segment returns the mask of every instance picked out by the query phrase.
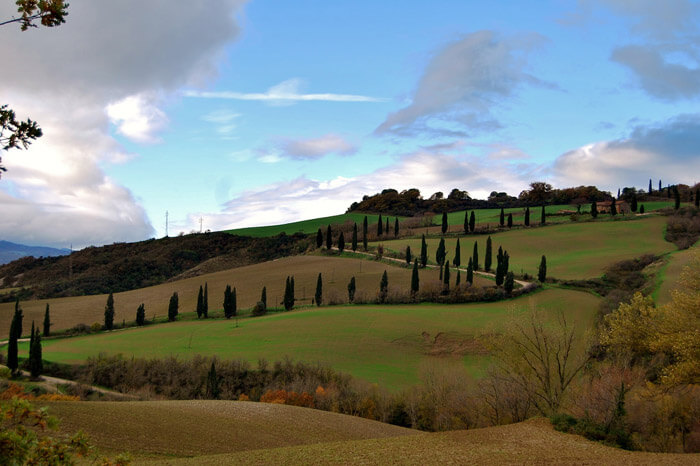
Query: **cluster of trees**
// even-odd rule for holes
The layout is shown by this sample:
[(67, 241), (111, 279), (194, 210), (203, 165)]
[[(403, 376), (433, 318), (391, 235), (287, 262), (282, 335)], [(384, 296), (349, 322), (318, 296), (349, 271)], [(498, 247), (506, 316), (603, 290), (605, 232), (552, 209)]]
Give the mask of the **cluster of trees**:
[[(319, 249), (325, 245), (326, 250), (332, 250), (335, 244), (340, 253), (344, 251), (346, 247), (345, 231), (342, 230), (341, 226), (336, 226), (339, 233), (335, 234), (333, 226), (329, 224), (326, 229), (325, 236), (321, 228), (317, 229), (316, 240), (316, 248)], [(376, 233), (377, 239), (391, 235), (392, 229), (389, 217), (383, 220), (381, 213), (378, 218)], [(368, 251), (369, 231), (368, 218), (365, 216), (362, 223), (362, 241), (364, 250)], [(352, 226), (350, 247), (353, 252), (357, 252), (359, 237), (358, 226), (355, 221)], [(393, 238), (399, 237), (400, 223), (398, 217), (395, 217), (393, 224)]]
[[(18, 342), (22, 335), (23, 321), (23, 311), (18, 300), (16, 300), (14, 312), (9, 332), (7, 356), (7, 366), (14, 377), (19, 373), (19, 365)], [(34, 320), (32, 322), (28, 359), (27, 366), (33, 378), (39, 377), (43, 370), (41, 335), (39, 328), (35, 328)], [(46, 331), (47, 329), (45, 320), (45, 336), (47, 335)], [(45, 315), (48, 317), (48, 307)]]

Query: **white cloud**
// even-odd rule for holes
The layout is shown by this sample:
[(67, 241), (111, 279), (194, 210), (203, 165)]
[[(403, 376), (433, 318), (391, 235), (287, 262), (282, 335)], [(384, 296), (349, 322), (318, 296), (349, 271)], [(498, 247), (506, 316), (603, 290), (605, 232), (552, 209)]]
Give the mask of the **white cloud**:
[(341, 136), (330, 133), (317, 138), (313, 138), (297, 140), (289, 140), (283, 141), (280, 145), (283, 155), (295, 159), (317, 159), (329, 154), (336, 153), (342, 155), (353, 155), (357, 150), (357, 146), (349, 142)]
[(106, 108), (106, 112), (112, 124), (117, 125), (117, 132), (134, 141), (141, 143), (152, 143), (159, 142), (159, 138), (155, 135), (167, 125), (168, 119), (164, 112), (159, 109), (144, 95), (132, 95), (113, 103), (108, 104)]

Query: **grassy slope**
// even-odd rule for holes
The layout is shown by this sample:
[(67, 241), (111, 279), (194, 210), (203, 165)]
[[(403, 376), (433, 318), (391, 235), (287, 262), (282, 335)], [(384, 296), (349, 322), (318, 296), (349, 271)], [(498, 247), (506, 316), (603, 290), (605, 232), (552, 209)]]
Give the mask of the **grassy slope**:
[[(208, 283), (209, 303), (210, 310), (222, 309), (224, 288), (229, 284), (237, 288), (238, 309), (251, 308), (260, 298), (262, 287), (267, 286), (268, 306), (281, 302), (284, 290), (285, 280), (288, 275), (294, 275), (296, 296), (302, 304), (309, 304), (315, 291), (318, 272), (323, 273), (325, 300), (332, 295), (343, 301), (347, 300), (347, 285), (352, 275), (356, 277), (358, 293), (373, 296), (378, 289), (382, 273), (387, 269), (391, 286), (406, 288), (410, 286), (411, 269), (372, 261), (332, 256), (295, 256), (268, 262), (204, 275), (175, 282), (115, 294), (115, 323), (134, 321), (138, 304), (145, 303), (147, 319), (151, 319), (154, 315), (165, 317), (170, 297), (175, 290), (179, 294), (180, 312), (190, 312), (195, 309), (199, 286)], [(50, 305), (50, 313), (54, 330), (69, 328), (80, 323), (104, 323), (104, 309), (107, 295), (90, 296), (28, 301), (21, 303), (24, 313), (24, 331), (28, 334), (32, 320), (42, 324), (47, 301)], [(15, 303), (2, 303), (0, 307), (0, 335), (7, 335)], [(434, 270), (421, 270), (422, 281), (437, 279), (439, 271)]]
[(631, 452), (613, 448), (587, 440), (582, 437), (554, 431), (548, 420), (540, 418), (516, 424), (480, 429), (376, 439), (348, 441), (242, 452), (233, 454), (188, 459), (168, 460), (171, 464), (219, 465), (224, 464), (454, 464), (625, 464), (631, 465), (686, 464), (700, 464), (700, 455)]
[(683, 268), (690, 264), (693, 255), (698, 253), (699, 249), (697, 245), (688, 249), (674, 252), (669, 256), (667, 264), (662, 268), (657, 278), (659, 285), (652, 295), (658, 305), (662, 305), (671, 301), (671, 291), (677, 288)]
[(194, 400), (188, 401), (121, 402), (60, 402), (48, 403), (50, 413), (60, 419), (60, 432), (73, 433), (80, 429), (86, 432), (95, 446), (105, 453), (128, 452), (137, 458), (211, 455), (257, 449), (269, 449), (295, 445), (409, 435), (423, 435), (416, 431), (361, 418), (322, 411), (283, 405), (228, 401)]
[[(216, 355), (224, 359), (241, 358), (256, 363), (259, 358), (278, 360), (287, 355), (306, 362), (322, 362), (336, 369), (391, 389), (398, 389), (417, 383), (421, 364), (443, 361), (462, 361), (473, 375), (478, 376), (487, 360), (480, 356), (481, 346), (473, 342), (473, 336), (483, 331), (497, 330), (513, 309), (522, 310), (534, 305), (552, 313), (561, 309), (584, 330), (590, 327), (599, 300), (587, 293), (558, 289), (550, 289), (535, 294), (504, 302), (463, 305), (365, 305), (312, 308), (286, 313), (279, 313), (253, 319), (241, 319), (236, 327), (235, 321), (217, 320), (172, 323), (142, 328), (67, 339), (44, 341), (43, 355), (47, 361), (78, 362), (101, 351), (151, 357), (173, 355), (185, 357), (194, 354)], [(19, 354), (26, 354), (26, 344), (21, 344)], [(442, 332), (442, 336), (435, 342), (436, 336)], [(466, 349), (459, 349), (462, 342)]]
[[(242, 228), (225, 231), (237, 235), (258, 237), (278, 235), (283, 232), (289, 235), (298, 232), (309, 234), (317, 232), (318, 228), (322, 228), (324, 234), (328, 224), (342, 224), (346, 222), (356, 222), (361, 233), (362, 223), (365, 216), (367, 216), (369, 224), (375, 224), (375, 229), (378, 218), (378, 215), (359, 213), (349, 213), (339, 215), (319, 218), (278, 225)], [(394, 216), (390, 216), (390, 226), (393, 230), (394, 224)], [(382, 216), (385, 222), (386, 216)]]
[[(666, 217), (650, 217), (627, 221), (571, 223), (540, 228), (518, 229), (492, 235), (495, 268), (495, 255), (500, 245), (510, 253), (510, 269), (518, 273), (523, 272), (536, 275), (542, 254), (547, 256), (548, 276), (565, 279), (576, 278), (589, 278), (601, 275), (607, 265), (622, 260), (634, 258), (646, 253), (665, 253), (675, 250), (674, 245), (663, 240), (663, 233), (666, 222)], [(461, 236), (462, 263), (466, 263), (472, 251), (474, 240), (479, 243), (480, 262), (483, 266), (484, 251), (486, 236)], [(387, 241), (383, 243), (386, 248), (395, 251), (403, 251), (408, 244), (413, 251), (420, 251), (420, 238)], [(427, 240), (429, 259), (433, 260), (439, 239), (433, 238)], [(456, 239), (451, 237), (445, 241), (449, 259), (454, 253)]]

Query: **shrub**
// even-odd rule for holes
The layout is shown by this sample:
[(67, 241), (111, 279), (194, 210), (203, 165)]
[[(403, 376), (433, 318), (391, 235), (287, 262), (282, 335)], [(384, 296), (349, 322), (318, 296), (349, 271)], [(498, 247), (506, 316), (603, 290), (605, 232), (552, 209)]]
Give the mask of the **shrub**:
[(261, 316), (265, 314), (266, 314), (266, 308), (263, 302), (262, 301), (258, 301), (254, 307), (251, 312), (252, 316)]

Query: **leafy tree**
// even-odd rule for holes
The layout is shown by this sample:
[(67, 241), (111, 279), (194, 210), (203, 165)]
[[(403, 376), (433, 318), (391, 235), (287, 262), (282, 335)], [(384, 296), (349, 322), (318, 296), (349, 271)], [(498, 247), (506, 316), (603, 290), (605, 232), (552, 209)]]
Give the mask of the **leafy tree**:
[(43, 336), (45, 337), (49, 337), (50, 335), (50, 329), (51, 325), (49, 309), (49, 303), (47, 303), (46, 306), (44, 319), (43, 324)]
[(591, 205), (591, 215), (593, 218), (597, 218), (598, 215), (597, 204), (594, 200)]
[(469, 225), (469, 211), (465, 211), (464, 222), (463, 228), (465, 233), (466, 234), (468, 234), (470, 232)]
[(399, 221), (398, 217), (395, 218), (394, 227), (394, 237), (398, 237), (399, 233)]
[(170, 299), (169, 303), (168, 312), (168, 321), (175, 321), (177, 317), (179, 310), (178, 311), (179, 305), (179, 300), (177, 292), (174, 292)]
[(263, 305), (263, 310), (266, 311), (267, 309), (267, 297), (266, 286), (263, 286), (261, 293), (261, 296), (260, 301)]
[(469, 284), (473, 284), (474, 277), (473, 260), (470, 256), (469, 260), (466, 275), (467, 273), (466, 279)]
[(106, 330), (113, 330), (114, 316), (115, 311), (114, 308), (114, 300), (113, 295), (114, 294), (110, 293), (107, 300), (104, 313), (104, 326)]
[(484, 269), (486, 272), (490, 272), (492, 263), (492, 241), (490, 236), (487, 238), (486, 245), (484, 263)]
[(367, 216), (364, 216), (363, 225), (363, 246), (365, 251), (369, 250), (368, 249), (368, 221)]
[(478, 245), (477, 241), (475, 241), (473, 249), (473, 253), (472, 255), (473, 261), (472, 265), (474, 270), (478, 270), (479, 268), (478, 246)]
[(445, 262), (443, 278), (444, 286), (444, 290), (449, 290), (450, 272), (449, 264), (449, 260)]
[(616, 204), (616, 200), (613, 198), (611, 202), (610, 211), (611, 216), (616, 216), (617, 212)]
[(447, 213), (445, 210), (442, 214), (442, 219), (441, 230), (443, 235), (447, 232), (448, 228), (448, 218)]
[(545, 207), (546, 206), (542, 205), (541, 212), (541, 217), (540, 224), (543, 225), (546, 223), (546, 216)]
[(388, 278), (386, 270), (385, 270), (383, 274), (380, 282), (380, 286), (378, 298), (380, 303), (384, 303), (386, 300), (388, 293)]
[(475, 219), (475, 215), (474, 211), (471, 211), (469, 223), (469, 228), (472, 233), (475, 231), (475, 224), (476, 220)]
[(511, 294), (514, 288), (514, 276), (513, 272), (508, 272), (505, 277), (504, 284), (504, 289), (507, 295)]
[(526, 207), (526, 209), (524, 219), (524, 225), (526, 226), (530, 226), (530, 211), (529, 207)]
[(642, 214), (644, 214), (645, 213), (645, 209), (643, 204), (641, 204), (639, 209), (639, 213)]
[(207, 399), (218, 399), (220, 395), (220, 389), (219, 378), (217, 375), (215, 367), (215, 361), (212, 361), (212, 363), (206, 379), (206, 395)]
[(320, 272), (318, 275), (315, 294), (315, 302), (317, 306), (321, 306), (322, 302), (322, 276)]
[(342, 254), (343, 250), (344, 252), (345, 244), (344, 233), (341, 231), (339, 235), (338, 242), (338, 248), (340, 253)]
[(420, 261), (422, 269), (423, 268), (425, 268), (427, 264), (427, 244), (425, 239), (425, 235), (422, 235), (421, 246)]
[(444, 263), (446, 258), (446, 254), (445, 243), (444, 238), (441, 238), (438, 247), (436, 251), (436, 261), (441, 267)]
[(332, 229), (330, 223), (327, 227), (326, 236), (326, 249), (331, 251), (333, 242), (332, 241)]
[(505, 223), (505, 219), (504, 210), (502, 207), (500, 211), (499, 223), (501, 227), (503, 227)]
[(40, 376), (43, 371), (42, 351), (41, 340), (41, 336), (38, 328), (35, 330), (32, 322), (32, 337), (29, 352), (29, 368), (32, 379)]
[(317, 248), (321, 248), (323, 244), (323, 234), (321, 228), (319, 227), (317, 232), (316, 239), (316, 246)]
[(138, 306), (136, 314), (136, 324), (139, 326), (143, 326), (145, 323), (145, 308), (144, 303), (142, 303)]
[(508, 216), (507, 220), (507, 224), (508, 228), (512, 228), (513, 222), (513, 220), (512, 213), (509, 213)]
[(383, 222), (381, 214), (380, 213), (378, 219), (377, 232), (377, 236), (380, 237), (383, 235)]
[(200, 284), (197, 300), (196, 308), (196, 312), (198, 319), (202, 317), (203, 311), (203, 288)]
[(412, 259), (410, 245), (407, 245), (405, 252), (405, 257), (406, 263), (410, 265), (412, 261)]
[(209, 283), (205, 282), (203, 300), (202, 314), (204, 318), (208, 318), (208, 284)]
[(461, 263), (461, 252), (459, 238), (457, 238), (457, 240), (455, 250), (455, 255), (453, 261), (453, 263), (455, 267), (459, 267)]
[(358, 244), (358, 227), (356, 222), (355, 221), (353, 228), (353, 230), (351, 242), (351, 247), (353, 252), (356, 252)]
[(348, 293), (349, 302), (353, 304), (354, 300), (356, 289), (356, 283), (354, 275), (350, 280), (347, 287)]
[(546, 278), (547, 270), (546, 259), (545, 255), (542, 255), (542, 256), (538, 271), (538, 280), (543, 283), (545, 282)]
[(417, 258), (414, 262), (411, 281), (411, 294), (414, 300), (419, 290), (419, 282), (418, 263)]

